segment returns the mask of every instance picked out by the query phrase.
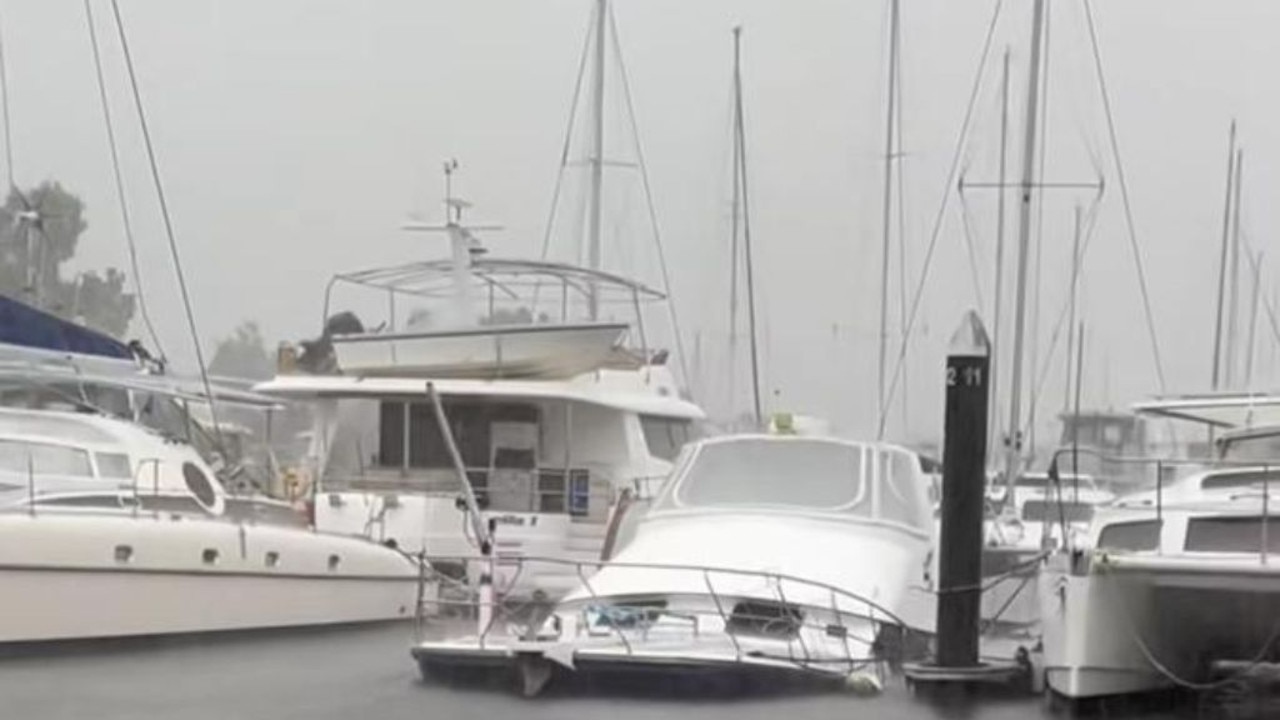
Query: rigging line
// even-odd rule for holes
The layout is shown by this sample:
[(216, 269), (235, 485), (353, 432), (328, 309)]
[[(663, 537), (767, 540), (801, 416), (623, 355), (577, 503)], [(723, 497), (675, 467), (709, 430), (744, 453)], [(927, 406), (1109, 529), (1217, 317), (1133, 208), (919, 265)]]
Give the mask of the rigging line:
[(1234, 178), (1236, 134), (1236, 124), (1233, 118), (1229, 135), (1228, 161), (1226, 191), (1223, 216), (1221, 252), (1218, 269), (1217, 300), (1214, 330), (1213, 357), (1211, 367), (1211, 386), (1214, 391), (1218, 390), (1221, 373), (1223, 312), (1225, 308), (1225, 295), (1226, 273), (1230, 233), (1231, 214), (1230, 210), (1234, 189)]
[(573, 95), (569, 108), (569, 115), (563, 143), (560, 162), (554, 186), (551, 206), (544, 231), (540, 258), (546, 261), (549, 251), (551, 238), (565, 171), (568, 165), (573, 131), (588, 58), (594, 23), (589, 21), (588, 28), (585, 34)]
[(0, 37), (0, 111), (3, 117), (3, 128), (4, 148), (8, 185), (11, 190), (16, 189), (12, 144), (8, 89), (7, 66), (4, 40)]
[(735, 134), (738, 181), (741, 189), (739, 197), (742, 216), (741, 224), (745, 287), (747, 298), (749, 330), (749, 345), (751, 353), (752, 393), (756, 429), (763, 428), (762, 408), (760, 392), (758, 340), (756, 330), (756, 310), (754, 276), (754, 259), (751, 240), (745, 124), (739, 49), (741, 26), (734, 28), (735, 50), (734, 80), (735, 84)]
[[(887, 113), (885, 131), (883, 198), (881, 225), (882, 235), (880, 258), (878, 325), (877, 391), (876, 400), (878, 413), (887, 413), (889, 404), (885, 402), (885, 382), (887, 351), (889, 342), (888, 317), (892, 221), (892, 183), (895, 159), (894, 150), (895, 130), (894, 116), (896, 99), (897, 47), (899, 0), (889, 0), (889, 21), (888, 74), (886, 92)], [(878, 422), (884, 423), (883, 417), (877, 417)]]
[[(1032, 387), (1034, 394), (1030, 400), (1029, 409), (1036, 409), (1053, 362), (1053, 354), (1062, 336), (1062, 329), (1071, 306), (1070, 295), (1061, 306), (1048, 344), (1048, 351), (1037, 373), (1036, 366), (1032, 365), (1032, 372), (1036, 374), (1036, 383)], [(1084, 225), (1085, 229), (1080, 248), (1078, 263), (1083, 264), (1097, 230), (1097, 221), (1102, 199), (1101, 189), (1091, 202)], [(1023, 433), (1029, 432), (1030, 426), (1034, 414), (1029, 411), (1027, 421), (1020, 429)], [(1066, 361), (1070, 369), (1071, 360), (1069, 355)], [(1068, 334), (1072, 330), (1068, 324)]]
[(1167, 394), (1165, 376), (1141, 251), (1138, 241), (1123, 163), (1120, 155), (1118, 139), (1102, 62), (1090, 0), (1083, 0), (1095, 66), (1106, 116), (1111, 149), (1114, 157), (1130, 247), (1134, 255), (1146, 323), (1161, 394)]
[(688, 386), (689, 375), (683, 341), (666, 259), (657, 220), (657, 215), (647, 169), (640, 140), (628, 74), (622, 57), (619, 36), (612, 6), (608, 6), (609, 31), (613, 41), (614, 54), (621, 78), (626, 107), (631, 123), (634, 148), (640, 173), (655, 244), (671, 322), (681, 372)]
[[(914, 292), (907, 324), (907, 331), (900, 346), (885, 401), (887, 403), (891, 401), (899, 381), (907, 348), (906, 338), (913, 329), (918, 315), (926, 280), (941, 232), (942, 224), (950, 195), (964, 153), (965, 143), (972, 118), (974, 107), (982, 85), (983, 71), (988, 59), (997, 24), (1003, 5), (1003, 0), (996, 0), (994, 4), (960, 131), (957, 137), (956, 147), (944, 187), (943, 197), (935, 217), (917, 285)], [(883, 439), (884, 430), (885, 406), (879, 409), (880, 420), (876, 439)]]
[(978, 307), (986, 307), (981, 287), (980, 275), (977, 264), (976, 242), (972, 230), (970, 213), (962, 190), (959, 191), (961, 199), (961, 207), (962, 225), (969, 263), (972, 283)]
[(126, 32), (119, 9), (118, 0), (111, 0), (113, 14), (127, 70), (135, 106), (162, 217), (189, 330), (203, 386), (208, 402), (216, 442), (226, 461), (230, 463), (230, 458), (226, 457), (226, 448), (218, 416), (217, 407), (199, 338), (195, 319), (163, 186), (142, 100)]
[(117, 143), (107, 95), (101, 60), (100, 49), (90, 0), (84, 0), (85, 18), (90, 40), (104, 122), (112, 164), (114, 181), (123, 228), (127, 244), (140, 313), (152, 344), (161, 358), (165, 358), (165, 353), (148, 311), (130, 214), (128, 208), (119, 160)]
[[(1070, 306), (1069, 297), (1059, 311), (1045, 359), (1033, 387), (1034, 393), (1031, 398), (1030, 411), (1035, 409), (1048, 377), (1054, 355)], [(1076, 262), (1082, 264), (1088, 249), (1096, 235), (1096, 223), (1100, 206), (1101, 190), (1099, 190), (1090, 207), (1085, 225), (1086, 229), (1080, 248), (1079, 257)], [(1028, 432), (1034, 413), (1029, 411), (1027, 422), (1020, 429), (1024, 434)], [(1072, 360), (1068, 354), (1068, 369)], [(1068, 325), (1068, 332), (1072, 331)]]
[[(540, 259), (546, 260), (548, 256), (565, 173), (568, 166), (573, 131), (585, 73), (594, 23), (589, 18), (587, 31), (584, 35), (584, 41), (569, 111), (560, 161), (553, 186), (551, 202), (544, 230)], [(531, 300), (531, 311), (536, 315), (543, 283), (541, 279), (535, 284)]]
[[(901, 31), (901, 16), (899, 20), (896, 42), (896, 79), (897, 111), (895, 120), (897, 145), (897, 183), (898, 187), (897, 208), (899, 259), (899, 318), (900, 332), (905, 341), (907, 336), (906, 313), (908, 297), (907, 286), (908, 277), (907, 268), (907, 243), (905, 203), (905, 155), (903, 137), (903, 87), (902, 49), (904, 37)], [(908, 388), (904, 387), (902, 394), (902, 424), (904, 429), (910, 429)], [(905, 370), (909, 375), (909, 367)]]
[[(1044, 187), (1047, 162), (1046, 152), (1049, 123), (1048, 109), (1050, 93), (1051, 31), (1052, 3), (1045, 8), (1042, 34), (1043, 48), (1043, 64), (1036, 70), (1041, 73), (1039, 120), (1039, 138), (1037, 180), (1039, 186)], [(1044, 205), (1046, 192), (1039, 192), (1036, 196), (1036, 225), (1034, 249), (1034, 294), (1032, 300), (1030, 327), (1031, 340), (1029, 351), (1030, 367), (1035, 368), (1038, 360), (1043, 288), (1042, 279), (1044, 237)], [(1026, 436), (1030, 453), (1035, 454), (1035, 423), (1038, 394), (1038, 388), (1033, 387), (1030, 395)]]
[[(1270, 327), (1271, 327), (1273, 339), (1280, 343), (1280, 324), (1278, 324), (1274, 306), (1269, 298), (1262, 301), (1267, 314)], [(1255, 274), (1255, 276), (1260, 276), (1260, 260), (1256, 255), (1246, 239), (1242, 246), (1244, 250), (1246, 259), (1250, 262), (1251, 269)]]

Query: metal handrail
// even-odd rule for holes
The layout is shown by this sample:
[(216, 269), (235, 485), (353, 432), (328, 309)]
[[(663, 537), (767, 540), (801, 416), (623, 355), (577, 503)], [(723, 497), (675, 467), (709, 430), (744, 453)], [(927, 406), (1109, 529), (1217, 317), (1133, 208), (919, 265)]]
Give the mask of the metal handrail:
[[(873, 620), (872, 612), (878, 613), (892, 623), (905, 627), (912, 627), (895, 613), (877, 602), (859, 594), (824, 582), (782, 573), (750, 570), (703, 565), (625, 562), (600, 560), (577, 560), (544, 556), (522, 555), (502, 559), (508, 563), (530, 563), (574, 567), (582, 578), (583, 568), (590, 567), (600, 569), (604, 567), (619, 568), (686, 571), (697, 573), (713, 572), (719, 574), (788, 582), (820, 590), (865, 606), (869, 611), (866, 617)], [(468, 563), (482, 561), (484, 557), (476, 555), (426, 555), (428, 562)], [(848, 611), (841, 611), (842, 614), (857, 615)]]
[[(718, 594), (715, 591), (710, 576), (710, 572), (704, 569), (702, 574), (706, 585), (722, 621), (727, 625), (729, 619), (726, 615)], [(735, 634), (729, 632), (729, 636), (734, 647), (736, 659), (741, 662), (742, 656), (742, 650), (739, 642)]]
[[(615, 632), (619, 639), (623, 644), (629, 657), (632, 653), (632, 648), (624, 633), (617, 626), (616, 621), (607, 613), (602, 614), (610, 626)], [(598, 597), (591, 585), (589, 579), (585, 576), (581, 562), (576, 564), (577, 573), (580, 581), (591, 596), (593, 600), (598, 602)]]
[[(1058, 458), (1064, 455), (1091, 455), (1118, 465), (1154, 465), (1156, 470), (1156, 482), (1153, 489), (1155, 497), (1155, 517), (1158, 523), (1163, 523), (1165, 510), (1164, 485), (1164, 471), (1166, 467), (1194, 467), (1210, 473), (1219, 470), (1259, 470), (1261, 489), (1261, 509), (1259, 561), (1262, 565), (1268, 564), (1269, 551), (1270, 497), (1271, 473), (1280, 473), (1280, 462), (1263, 460), (1237, 460), (1218, 458), (1174, 458), (1131, 456), (1110, 456), (1091, 448), (1075, 448), (1068, 446), (1054, 450), (1050, 460), (1051, 475), (1055, 475)], [(1163, 543), (1157, 543), (1155, 552), (1161, 556), (1164, 552)], [(1062, 490), (1060, 478), (1057, 482), (1059, 493)], [(1240, 499), (1243, 495), (1232, 495), (1231, 499)]]

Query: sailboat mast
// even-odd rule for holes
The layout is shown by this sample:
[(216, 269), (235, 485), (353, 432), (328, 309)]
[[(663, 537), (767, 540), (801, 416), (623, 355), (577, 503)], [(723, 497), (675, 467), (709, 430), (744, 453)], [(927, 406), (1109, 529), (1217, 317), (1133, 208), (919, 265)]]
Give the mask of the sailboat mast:
[(735, 155), (738, 175), (735, 179), (735, 187), (740, 186), (740, 193), (735, 188), (735, 194), (741, 205), (745, 279), (746, 285), (754, 420), (757, 429), (763, 427), (763, 416), (760, 390), (759, 363), (754, 286), (753, 258), (751, 238), (745, 133), (740, 62), (741, 25), (734, 28), (734, 83)]
[(885, 162), (882, 217), (882, 245), (879, 320), (879, 351), (877, 371), (877, 425), (882, 433), (885, 426), (884, 415), (889, 411), (885, 404), (888, 336), (888, 291), (891, 236), (892, 186), (895, 156), (897, 87), (899, 26), (899, 0), (890, 0), (888, 81), (885, 144), (884, 156)]
[(1016, 281), (1016, 296), (1008, 435), (1005, 472), (1009, 498), (1012, 503), (1016, 480), (1021, 460), (1022, 443), (1021, 420), (1021, 388), (1022, 382), (1028, 260), (1030, 245), (1033, 206), (1031, 202), (1035, 179), (1041, 58), (1041, 47), (1044, 0), (1034, 0), (1029, 73), (1029, 88), (1026, 100), (1026, 117), (1023, 154), (1022, 178), (1020, 183), (1019, 242), (1018, 267)]
[(1214, 350), (1211, 374), (1211, 388), (1215, 391), (1219, 390), (1221, 375), (1222, 348), (1227, 268), (1229, 256), (1232, 198), (1235, 190), (1234, 181), (1235, 148), (1236, 138), (1236, 124), (1233, 119), (1230, 130), (1229, 141), (1226, 193), (1224, 202), (1220, 262), (1218, 283), (1216, 320), (1214, 330)]
[(1228, 289), (1228, 305), (1225, 353), (1225, 380), (1228, 387), (1234, 387), (1236, 383), (1238, 366), (1237, 356), (1239, 299), (1240, 233), (1240, 209), (1242, 193), (1243, 148), (1237, 148), (1236, 154), (1232, 219)]
[(740, 33), (736, 26), (733, 30), (734, 40), (734, 53), (732, 123), (732, 192), (731, 219), (729, 314), (729, 359), (727, 376), (728, 398), (732, 409), (736, 416), (738, 349), (739, 270), (742, 263), (739, 244), (741, 213), (741, 169), (740, 144), (738, 140), (738, 109), (737, 100), (739, 92), (738, 79)]
[(1262, 253), (1260, 250), (1253, 259), (1252, 268), (1253, 280), (1252, 295), (1247, 338), (1243, 381), (1245, 389), (1251, 389), (1255, 349), (1255, 337), (1256, 333), (1260, 298), (1260, 290)]
[[(997, 191), (997, 214), (994, 298), (992, 336), (989, 371), (990, 375), (989, 389), (994, 396), (999, 394), (998, 375), (1002, 345), (1000, 341), (1002, 324), (1001, 315), (1003, 300), (1004, 256), (1005, 249), (1007, 142), (1009, 106), (1009, 72), (1010, 50), (1006, 47), (1003, 56), (1001, 92), (1000, 146)], [(988, 439), (992, 444), (999, 435), (994, 430), (998, 421), (999, 412), (991, 412), (989, 417)]]
[[(601, 193), (603, 181), (604, 151), (604, 105), (608, 0), (597, 0), (595, 35), (595, 46), (592, 102), (593, 144), (590, 162), (591, 176), (589, 210), (588, 267), (593, 270), (601, 270), (601, 233), (602, 211)], [(598, 319), (599, 303), (597, 289), (593, 283), (589, 288), (589, 315), (592, 320)]]
[[(1077, 204), (1074, 211), (1074, 225), (1068, 318), (1067, 373), (1066, 391), (1064, 399), (1064, 414), (1070, 409), (1072, 396), (1072, 378), (1073, 374), (1071, 366), (1075, 355), (1075, 345), (1077, 341), (1076, 330), (1076, 318), (1079, 278), (1081, 260), (1080, 249), (1082, 230), (1082, 208)], [(1073, 434), (1078, 426), (1078, 421), (1072, 423)], [(1079, 390), (1077, 386), (1076, 395), (1078, 401)], [(1083, 338), (1079, 338), (1079, 342), (1083, 343)], [(1078, 415), (1078, 406), (1075, 414)]]

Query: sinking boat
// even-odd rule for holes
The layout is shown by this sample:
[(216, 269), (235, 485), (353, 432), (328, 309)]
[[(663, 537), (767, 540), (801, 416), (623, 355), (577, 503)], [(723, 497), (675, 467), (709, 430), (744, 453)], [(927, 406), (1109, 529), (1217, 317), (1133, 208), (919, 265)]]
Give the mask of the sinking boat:
[[(871, 673), (917, 648), (933, 632), (935, 606), (932, 588), (932, 520), (921, 465), (915, 454), (895, 446), (802, 436), (737, 435), (699, 441), (686, 447), (660, 494), (631, 537), (606, 564), (575, 563), (581, 584), (546, 613), (529, 619), (513, 614), (498, 598), (476, 609), (480, 621), (473, 633), (431, 638), (432, 623), (423, 624), (423, 638), (412, 650), (424, 676), (448, 675), (455, 667), (521, 668), (530, 692), (555, 673), (713, 672), (744, 676), (787, 676), (838, 682), (855, 673)], [(526, 557), (525, 563), (550, 562)]]

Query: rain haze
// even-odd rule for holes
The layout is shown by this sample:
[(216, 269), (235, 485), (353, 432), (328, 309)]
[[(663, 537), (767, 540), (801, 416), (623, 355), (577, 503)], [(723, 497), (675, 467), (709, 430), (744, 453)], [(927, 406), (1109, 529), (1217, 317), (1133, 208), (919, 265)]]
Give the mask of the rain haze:
[[(269, 343), (315, 336), (321, 324), (324, 285), (332, 273), (445, 255), (444, 241), (399, 230), (407, 217), (439, 218), (442, 160), (459, 159), (458, 192), (476, 205), (471, 215), (506, 228), (483, 236), (496, 253), (536, 257), (546, 231), (591, 5), (585, 0), (426, 2), (228, 2), (133, 0), (121, 4), (205, 349), (246, 320), (258, 321)], [(620, 0), (614, 12), (695, 395), (713, 393), (727, 338), (731, 27), (744, 26), (743, 76), (766, 408), (822, 415), (850, 434), (875, 433), (887, 40), (887, 2)], [(1051, 4), (1044, 182), (1105, 182), (1084, 267), (1078, 318), (1086, 325), (1083, 405), (1121, 407), (1146, 395), (1208, 388), (1229, 122), (1237, 117), (1245, 153), (1242, 234), (1261, 255), (1262, 296), (1273, 298), (1273, 211), (1263, 201), (1280, 164), (1280, 111), (1259, 70), (1280, 64), (1273, 33), (1280, 7), (1265, 1), (1220, 3), (1120, 0), (1096, 5), (1095, 26), (1163, 367), (1163, 389), (1156, 369), (1083, 4), (1061, 1)], [(944, 195), (949, 196), (886, 435), (913, 441), (940, 433), (942, 350), (963, 309), (979, 306), (990, 323), (996, 222), (994, 194), (948, 178), (994, 4), (921, 1), (902, 4), (901, 214), (895, 206), (889, 318), (891, 367)], [(16, 0), (3, 6), (16, 180), (21, 186), (55, 178), (86, 201), (89, 226), (74, 265), (128, 267), (81, 3)], [(149, 304), (168, 354), (190, 367), (190, 346), (119, 48), (105, 9), (98, 13), (107, 80)], [(1046, 429), (1063, 402), (1065, 332), (1051, 345), (1067, 294), (1075, 206), (1091, 211), (1094, 190), (1047, 190), (1036, 221), (1042, 249), (1029, 355), (1044, 379), (1040, 413)], [(993, 182), (998, 168), (1000, 55), (1011, 48), (1009, 182), (1018, 179), (1030, 3), (1006, 2), (992, 40), (958, 170), (970, 182)], [(605, 265), (659, 286), (644, 196), (633, 169), (617, 167), (605, 175), (622, 194), (606, 219)], [(1276, 340), (1262, 311), (1258, 323), (1256, 387), (1272, 384)], [(621, 157), (632, 150), (623, 100), (609, 99), (610, 133)], [(553, 232), (552, 254), (572, 260), (571, 229)], [(1010, 192), (1007, 232), (1015, 238), (1017, 194)]]
[(1280, 63), (1276, 0), (258, 0), (0, 0), (0, 158), (9, 187), (0, 209), (0, 698), (19, 716), (174, 717), (675, 716), (1023, 717), (1096, 710), (1107, 716), (1280, 716), (1280, 473), (1280, 211), (1264, 200), (1280, 182), (1280, 110), (1270, 74)]

